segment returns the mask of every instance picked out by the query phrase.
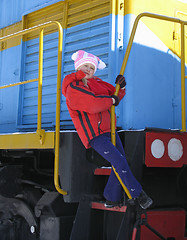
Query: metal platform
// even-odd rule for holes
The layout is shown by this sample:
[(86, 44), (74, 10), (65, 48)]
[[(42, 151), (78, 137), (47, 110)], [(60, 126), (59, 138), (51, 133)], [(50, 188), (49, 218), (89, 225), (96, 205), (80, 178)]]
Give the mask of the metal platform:
[(0, 137), (0, 149), (52, 149), (54, 148), (55, 136), (55, 132), (45, 132), (43, 136), (43, 141), (41, 141), (41, 135), (36, 132), (31, 132), (29, 133), (17, 133), (1, 134)]

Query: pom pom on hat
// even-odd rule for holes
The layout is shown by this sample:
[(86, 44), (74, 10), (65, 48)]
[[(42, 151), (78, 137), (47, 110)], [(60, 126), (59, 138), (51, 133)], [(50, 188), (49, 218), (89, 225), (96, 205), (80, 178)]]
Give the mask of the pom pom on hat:
[(72, 54), (72, 60), (74, 60), (75, 70), (76, 70), (82, 65), (88, 63), (90, 63), (94, 65), (95, 69), (94, 73), (95, 73), (97, 69), (104, 69), (106, 66), (106, 64), (96, 56), (90, 53), (88, 53), (82, 50), (80, 50)]
[(71, 59), (75, 61), (78, 57), (78, 51), (74, 53), (73, 53), (71, 58), (73, 58)]

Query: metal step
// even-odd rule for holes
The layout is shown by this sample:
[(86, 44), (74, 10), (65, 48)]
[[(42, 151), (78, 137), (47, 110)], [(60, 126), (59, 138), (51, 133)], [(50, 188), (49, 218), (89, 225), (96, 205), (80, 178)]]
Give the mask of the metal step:
[(108, 208), (104, 206), (104, 203), (98, 202), (92, 202), (91, 204), (91, 208), (94, 209), (104, 210), (108, 211), (121, 212), (126, 212), (127, 206), (124, 206), (120, 207), (116, 206), (112, 208)]
[(109, 167), (105, 167), (107, 168), (104, 167), (103, 168), (99, 168), (95, 169), (94, 174), (95, 175), (110, 175), (111, 173), (111, 169), (113, 168)]

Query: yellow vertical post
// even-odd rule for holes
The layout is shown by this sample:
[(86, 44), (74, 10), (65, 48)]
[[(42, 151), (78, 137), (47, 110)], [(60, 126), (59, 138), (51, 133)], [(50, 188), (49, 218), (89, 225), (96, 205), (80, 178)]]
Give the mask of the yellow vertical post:
[(181, 100), (182, 116), (182, 129), (180, 130), (185, 131), (186, 131), (186, 109), (185, 104), (186, 106), (185, 101), (185, 42), (184, 27), (184, 25), (185, 27), (184, 22), (182, 22), (181, 25)]
[(43, 30), (44, 32), (43, 27), (40, 31), (39, 46), (39, 64), (38, 81), (38, 116), (37, 127), (37, 131), (40, 131), (41, 129), (41, 122), (42, 106), (42, 89), (43, 73)]
[[(111, 141), (115, 147), (116, 144), (115, 131), (115, 106), (112, 106), (111, 109)], [(116, 0), (112, 0), (111, 3), (111, 7), (112, 13), (114, 18), (116, 18), (117, 10), (117, 2)], [(112, 40), (112, 48), (114, 52), (115, 49), (115, 42), (113, 38)], [(113, 31), (115, 31), (115, 24), (113, 27)], [(117, 20), (113, 19), (113, 23), (114, 22)], [(117, 93), (116, 95), (118, 95)]]
[[(111, 140), (114, 146), (116, 146), (116, 141), (115, 126), (115, 106), (112, 106), (111, 109)], [(132, 199), (131, 195), (129, 191), (122, 181), (119, 175), (116, 171), (114, 167), (112, 166), (114, 172), (118, 179), (120, 183), (127, 195), (129, 199)], [(114, 94), (117, 96), (119, 92), (120, 86), (119, 84), (116, 84), (116, 90)]]
[[(112, 106), (111, 109), (111, 141), (114, 146), (116, 146), (116, 142), (115, 125), (116, 125), (115, 122), (115, 106)], [(129, 192), (129, 191), (124, 184), (121, 179), (119, 175), (116, 171), (113, 165), (112, 167), (114, 172), (120, 183), (127, 195), (130, 200), (132, 198)], [(117, 5), (118, 12), (117, 12), (119, 15), (120, 11), (124, 11), (124, 5), (125, 4), (121, 5), (122, 1), (118, 1), (118, 7)], [(120, 85), (118, 84), (116, 84), (115, 92), (114, 95), (118, 95), (120, 89)], [(124, 69), (126, 68), (123, 68), (123, 72), (121, 73), (120, 71), (120, 74), (124, 75)], [(113, 6), (114, 8), (114, 5)]]
[[(116, 141), (115, 130), (115, 124), (116, 126), (115, 121), (115, 107), (114, 104), (111, 108), (111, 140), (114, 146), (116, 145)], [(120, 86), (119, 84), (116, 84), (116, 89), (114, 95), (115, 95), (117, 96), (119, 92)]]
[(38, 81), (38, 108), (37, 125), (37, 134), (38, 134), (40, 139), (40, 143), (43, 144), (44, 142), (45, 130), (43, 129), (42, 131), (41, 127), (42, 111), (42, 90), (43, 72), (43, 34), (44, 30), (42, 27), (40, 30), (39, 47), (39, 64)]
[(56, 105), (56, 127), (55, 146), (55, 155), (54, 174), (54, 181), (55, 187), (59, 193), (60, 193), (63, 195), (67, 195), (67, 192), (61, 189), (59, 185), (59, 153), (60, 135), (60, 114), (61, 96), (61, 78), (62, 60), (62, 51), (63, 33), (62, 26), (57, 22), (59, 32), (58, 47), (58, 59), (57, 78), (57, 86)]

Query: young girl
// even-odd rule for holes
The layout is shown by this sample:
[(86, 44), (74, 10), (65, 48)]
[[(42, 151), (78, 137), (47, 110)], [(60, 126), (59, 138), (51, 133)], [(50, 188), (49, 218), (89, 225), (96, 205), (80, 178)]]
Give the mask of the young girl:
[[(148, 197), (142, 189), (140, 183), (136, 180), (131, 171), (126, 160), (124, 149), (116, 131), (116, 147), (111, 143), (110, 130), (111, 132), (110, 113), (110, 109), (112, 105), (117, 106), (125, 94), (125, 88), (126, 84), (125, 79), (122, 75), (118, 75), (115, 83), (120, 84), (120, 89), (118, 97), (114, 95), (115, 87), (108, 83), (103, 81), (94, 75), (97, 69), (103, 69), (107, 66), (99, 58), (82, 50), (80, 50), (72, 55), (72, 60), (74, 60), (75, 69), (77, 72), (67, 75), (64, 79), (62, 85), (62, 94), (66, 97), (66, 101), (69, 112), (78, 134), (82, 142), (87, 149), (91, 147), (113, 165), (121, 180), (129, 191), (130, 194), (133, 199), (137, 199), (141, 207), (145, 209), (149, 207), (152, 203), (152, 199)], [(123, 190), (121, 185), (113, 170), (112, 170), (104, 191), (104, 196), (107, 200), (105, 206), (110, 207), (117, 206), (121, 202), (123, 194)]]

